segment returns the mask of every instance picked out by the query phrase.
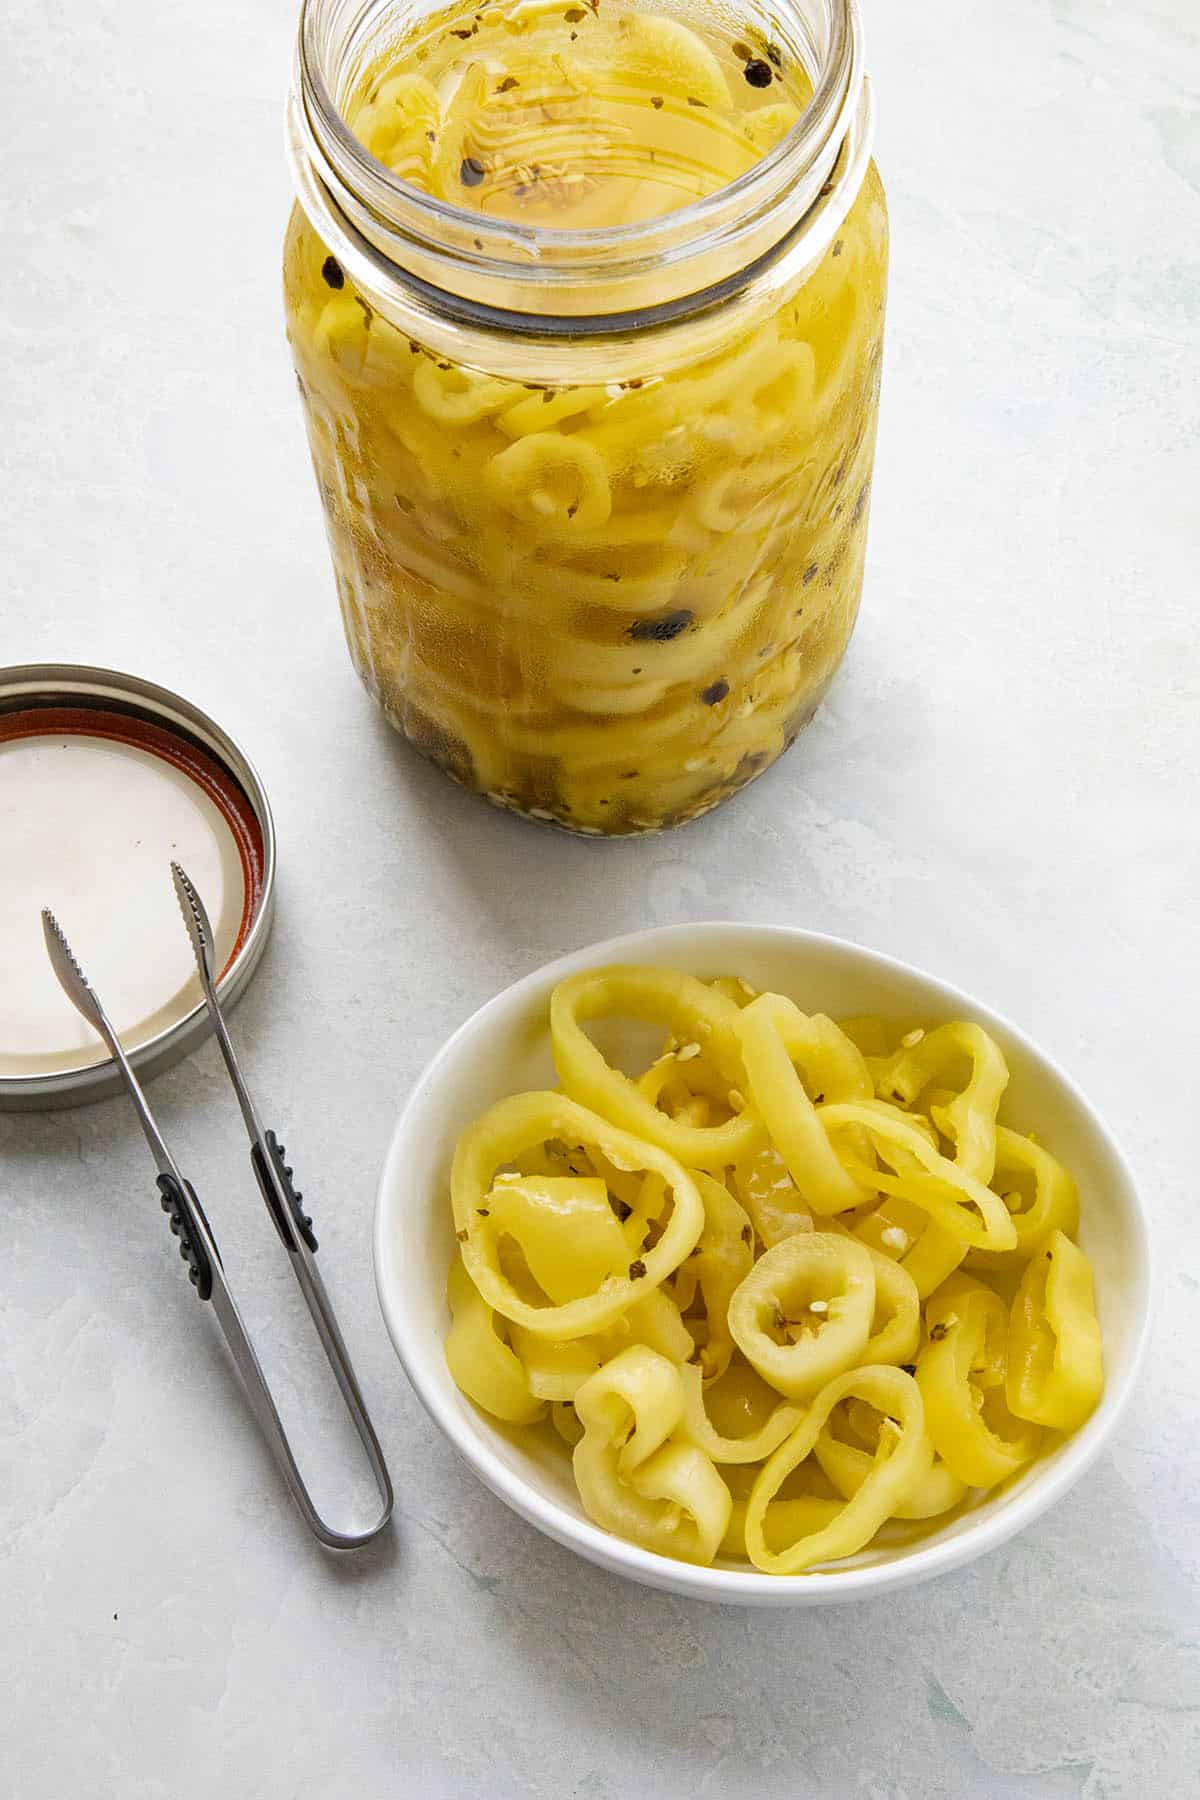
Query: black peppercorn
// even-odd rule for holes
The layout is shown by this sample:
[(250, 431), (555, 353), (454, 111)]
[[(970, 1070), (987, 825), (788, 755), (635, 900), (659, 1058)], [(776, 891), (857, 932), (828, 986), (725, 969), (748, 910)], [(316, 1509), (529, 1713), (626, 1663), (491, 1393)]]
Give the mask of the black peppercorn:
[(743, 66), (743, 73), (746, 80), (750, 85), (756, 88), (764, 88), (770, 86), (772, 81), (772, 71), (768, 63), (758, 58), (753, 58)]
[(335, 290), (340, 290), (344, 287), (345, 281), (344, 273), (340, 265), (333, 256), (329, 254), (323, 263), (321, 272), (324, 280), (329, 287)]
[(627, 636), (637, 641), (670, 642), (690, 626), (695, 616), (690, 609), (678, 609), (658, 617), (638, 620), (630, 627)]
[(467, 156), (462, 161), (460, 168), (460, 179), (463, 185), (470, 187), (478, 186), (483, 180), (485, 173), (483, 165), (474, 156)]
[(707, 705), (712, 706), (726, 698), (730, 691), (728, 680), (718, 679), (700, 693), (701, 700)]

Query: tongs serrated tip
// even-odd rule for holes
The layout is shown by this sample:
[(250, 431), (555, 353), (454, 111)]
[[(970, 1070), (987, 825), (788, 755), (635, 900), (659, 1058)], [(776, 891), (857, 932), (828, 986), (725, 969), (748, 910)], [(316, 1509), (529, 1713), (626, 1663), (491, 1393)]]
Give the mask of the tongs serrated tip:
[(76, 958), (61, 926), (50, 907), (42, 907), (41, 914), (44, 938), (48, 955), (57, 978), (66, 996), (80, 1013), (95, 1024), (100, 1011), (99, 1002)]
[(192, 946), (201, 979), (206, 989), (215, 982), (213, 933), (207, 913), (191, 879), (178, 861), (172, 859), (170, 866), (175, 893)]

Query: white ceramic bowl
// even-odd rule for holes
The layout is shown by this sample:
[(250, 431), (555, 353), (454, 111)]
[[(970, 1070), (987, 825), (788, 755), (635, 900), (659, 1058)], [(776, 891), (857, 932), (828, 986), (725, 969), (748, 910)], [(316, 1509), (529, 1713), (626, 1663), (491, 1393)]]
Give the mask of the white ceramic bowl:
[[(600, 943), (548, 965), (501, 993), (464, 1024), (428, 1066), (401, 1114), (386, 1161), (377, 1202), (374, 1251), (378, 1294), (389, 1334), (420, 1400), (476, 1474), (516, 1512), (554, 1539), (601, 1566), (646, 1584), (689, 1596), (730, 1603), (773, 1605), (820, 1604), (877, 1594), (953, 1569), (1002, 1543), (1059, 1499), (1093, 1462), (1118, 1422), (1134, 1384), (1147, 1335), (1150, 1289), (1148, 1223), (1127, 1165), (1106, 1129), (1068, 1078), (1017, 1028), (971, 997), (909, 966), (848, 943), (795, 929), (728, 922), (653, 929)], [(615, 961), (677, 966), (704, 978), (728, 972), (793, 996), (804, 1009), (843, 1016), (872, 1012), (936, 1022), (962, 1016), (982, 1023), (1001, 1042), (1012, 1068), (1004, 1115), (1021, 1129), (1035, 1132), (1069, 1167), (1081, 1187), (1081, 1242), (1093, 1262), (1106, 1363), (1106, 1392), (1087, 1424), (1002, 1492), (908, 1547), (866, 1550), (843, 1565), (791, 1578), (770, 1577), (734, 1564), (698, 1567), (657, 1556), (600, 1530), (581, 1511), (566, 1457), (539, 1451), (487, 1419), (456, 1389), (444, 1361), (446, 1273), (454, 1248), (447, 1177), (457, 1136), (467, 1123), (502, 1095), (555, 1084), (546, 1025), (549, 993), (558, 980), (579, 969)]]

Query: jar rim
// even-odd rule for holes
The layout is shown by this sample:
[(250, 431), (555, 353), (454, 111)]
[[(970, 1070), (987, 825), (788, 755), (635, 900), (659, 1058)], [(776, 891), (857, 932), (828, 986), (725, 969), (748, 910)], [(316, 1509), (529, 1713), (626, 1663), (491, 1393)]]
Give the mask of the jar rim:
[[(300, 202), (320, 236), (330, 238), (370, 289), (397, 280), (424, 304), (446, 304), (470, 323), (552, 337), (567, 319), (573, 333), (641, 328), (716, 304), (782, 256), (824, 197), (854, 135), (859, 139), (852, 161), (861, 170), (869, 153), (870, 108), (867, 103), (859, 0), (767, 0), (772, 35), (809, 68), (814, 92), (798, 121), (784, 137), (736, 179), (667, 213), (615, 227), (577, 230), (493, 219), (420, 190), (378, 161), (352, 132), (341, 110), (337, 81), (371, 21), (396, 16), (396, 0), (302, 0), (289, 111), (289, 145)], [(824, 45), (816, 43), (810, 11), (827, 27)], [(617, 303), (597, 305), (598, 285)]]

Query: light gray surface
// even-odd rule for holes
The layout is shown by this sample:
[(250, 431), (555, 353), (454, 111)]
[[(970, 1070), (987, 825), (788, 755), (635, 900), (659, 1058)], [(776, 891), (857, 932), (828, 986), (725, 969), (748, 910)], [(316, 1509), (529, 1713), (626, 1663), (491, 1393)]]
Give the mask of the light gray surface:
[[(345, 658), (280, 317), (277, 256), (287, 203), (280, 110), (293, 30), (290, 0), (55, 8), (5, 0), (3, 485), (1, 661), (72, 658), (123, 665), (186, 691), (245, 742), (273, 793), (281, 840), (280, 911), (272, 948), (234, 1024), (263, 1106), (297, 1155), (333, 1289), (398, 1481), (399, 1517), (389, 1544), (337, 1565), (306, 1541), (170, 1252), (143, 1144), (124, 1106), (0, 1122), (0, 1687), (7, 1789), (19, 1800), (426, 1796), (859, 1795), (880, 1799), (1195, 1793), (1200, 1744), (1195, 1053), (1198, 955), (1196, 426), (1199, 48), (1192, 0), (945, 1), (868, 9), (895, 246), (884, 407), (864, 618), (834, 697), (789, 760), (728, 810), (678, 836), (609, 848), (538, 834), (469, 800), (402, 751), (371, 713)], [(792, 1616), (721, 1613), (627, 1586), (579, 1563), (514, 1520), (457, 1465), (411, 1397), (377, 1319), (368, 1248), (374, 1182), (397, 1106), (424, 1060), (479, 1001), (556, 951), (645, 923), (720, 915), (807, 923), (918, 960), (1007, 1009), (1073, 1071), (1122, 1137), (1146, 1185), (1159, 1231), (1160, 1309), (1148, 1377), (1111, 1457), (1048, 1519), (965, 1574), (874, 1604)], [(310, 1340), (246, 1168), (233, 1104), (212, 1046), (154, 1084), (153, 1101), (203, 1195), (286, 1389), (300, 1392)]]

